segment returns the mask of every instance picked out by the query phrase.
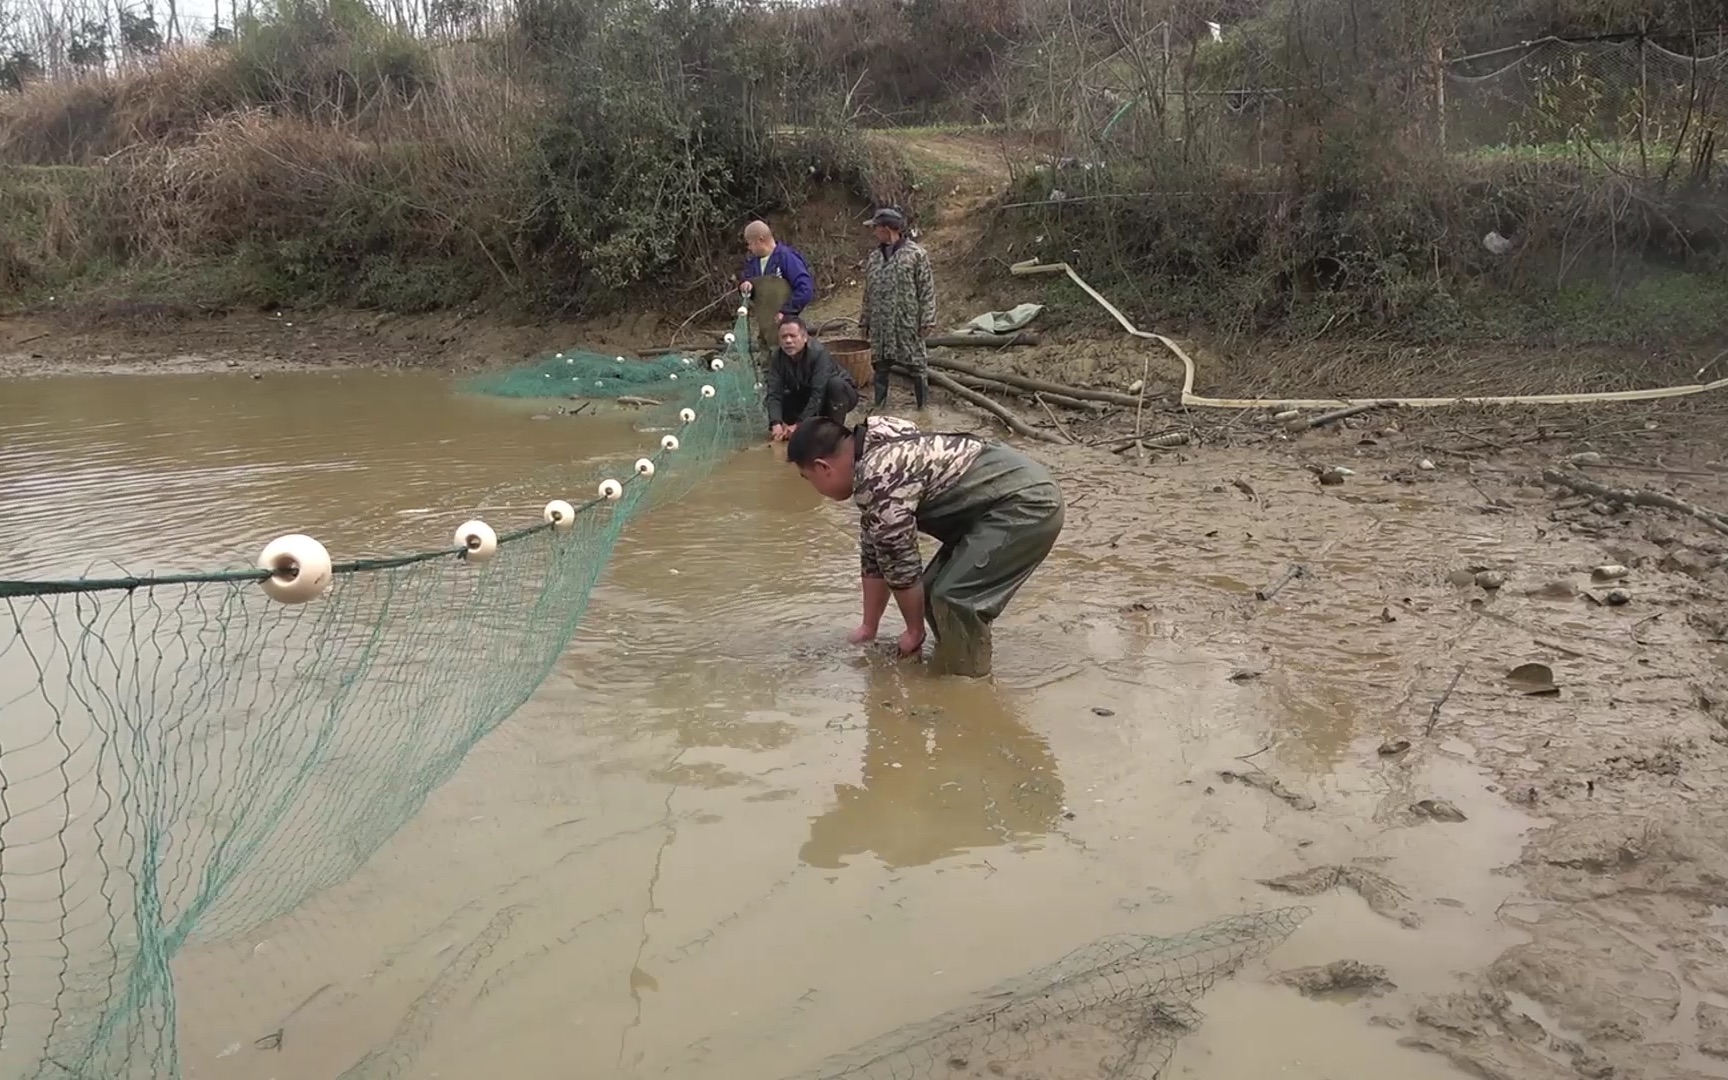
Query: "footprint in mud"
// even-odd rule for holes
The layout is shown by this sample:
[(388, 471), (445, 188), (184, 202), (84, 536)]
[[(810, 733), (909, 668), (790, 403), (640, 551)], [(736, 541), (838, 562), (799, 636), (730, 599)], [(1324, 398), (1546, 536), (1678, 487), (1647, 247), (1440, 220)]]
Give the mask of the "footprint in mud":
[(1348, 887), (1360, 894), (1374, 912), (1413, 929), (1421, 925), (1421, 917), (1406, 907), (1407, 896), (1400, 887), (1384, 876), (1361, 867), (1349, 866), (1323, 866), (1271, 879), (1261, 879), (1260, 883), (1272, 889), (1302, 896), (1312, 896), (1340, 886)]
[(1379, 995), (1396, 988), (1385, 968), (1345, 958), (1326, 965), (1299, 968), (1280, 972), (1272, 977), (1273, 982), (1293, 987), (1305, 996), (1324, 1000), (1351, 1001)]

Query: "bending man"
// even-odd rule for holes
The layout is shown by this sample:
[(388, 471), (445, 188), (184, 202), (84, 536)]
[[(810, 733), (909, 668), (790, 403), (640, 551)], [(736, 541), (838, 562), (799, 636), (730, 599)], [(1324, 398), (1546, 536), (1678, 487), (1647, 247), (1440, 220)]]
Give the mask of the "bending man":
[[(788, 458), (817, 491), (835, 501), (853, 500), (859, 508), (863, 620), (849, 640), (859, 644), (874, 640), (891, 594), (907, 624), (898, 644), (901, 655), (918, 655), (924, 643), (926, 621), (935, 635), (939, 665), (952, 674), (988, 675), (991, 667), (991, 624), (1052, 549), (1064, 522), (1064, 500), (1047, 469), (1010, 447), (967, 433), (925, 433), (906, 420), (876, 415), (851, 430), (821, 418), (800, 425), (788, 445)], [(917, 533), (922, 531), (940, 540), (942, 547), (921, 570)]]
[(779, 346), (770, 358), (766, 387), (766, 405), (771, 437), (775, 442), (784, 440), (805, 423), (821, 415), (843, 426), (847, 415), (859, 402), (859, 393), (849, 372), (839, 366), (822, 343), (808, 336), (807, 328), (801, 318), (791, 317), (780, 324), (778, 335)]

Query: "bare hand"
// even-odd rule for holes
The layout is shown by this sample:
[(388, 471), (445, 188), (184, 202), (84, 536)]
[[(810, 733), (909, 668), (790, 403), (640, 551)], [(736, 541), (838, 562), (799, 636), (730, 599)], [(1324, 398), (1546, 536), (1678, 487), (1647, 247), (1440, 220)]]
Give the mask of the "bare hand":
[(901, 656), (906, 657), (918, 655), (922, 650), (925, 641), (926, 633), (925, 628), (921, 625), (915, 628), (909, 628), (900, 635), (898, 642), (898, 650)]
[(874, 641), (878, 633), (878, 626), (863, 624), (850, 632), (847, 641), (853, 645), (863, 645)]
[(783, 323), (786, 317), (784, 312), (776, 312), (775, 318), (776, 324)]
[(776, 442), (784, 441), (790, 437), (792, 429), (788, 425), (783, 424), (774, 424), (771, 428), (771, 439)]
[(748, 296), (750, 295), (753, 289), (753, 282), (749, 280), (741, 282), (740, 291), (743, 295)]

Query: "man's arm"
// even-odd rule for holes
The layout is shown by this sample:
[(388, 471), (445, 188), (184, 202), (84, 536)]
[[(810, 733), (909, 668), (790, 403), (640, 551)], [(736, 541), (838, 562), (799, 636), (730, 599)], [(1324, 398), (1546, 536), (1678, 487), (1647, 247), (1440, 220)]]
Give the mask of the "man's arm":
[(907, 629), (918, 629), (923, 626), (924, 602), (921, 561), (917, 544), (916, 509), (919, 492), (912, 485), (903, 483), (889, 496), (880, 498), (861, 515), (860, 531), (871, 543), (880, 574), (906, 620)]
[(784, 424), (783, 407), (785, 370), (781, 362), (780, 354), (777, 349), (770, 358), (765, 397), (765, 406), (770, 426)]
[(890, 596), (890, 589), (883, 578), (870, 539), (860, 532), (862, 614), (861, 627), (864, 638), (874, 638), (877, 633)]
[(798, 314), (814, 300), (814, 278), (806, 262), (796, 250), (783, 245), (784, 254), (783, 271), (790, 286), (790, 296), (781, 309), (782, 313), (789, 316)]
[(927, 253), (921, 252), (915, 266), (914, 281), (919, 313), (919, 332), (934, 329), (937, 315), (933, 270)]
[(861, 335), (865, 338), (869, 338), (871, 302), (873, 276), (872, 272), (874, 260), (877, 256), (873, 253), (865, 259), (864, 276), (864, 281), (859, 319), (858, 323)]
[(830, 353), (819, 343), (813, 340), (807, 346), (807, 361), (810, 366), (810, 392), (799, 417), (797, 423), (801, 424), (820, 415), (827, 399), (827, 391), (832, 380), (838, 377), (838, 368)]

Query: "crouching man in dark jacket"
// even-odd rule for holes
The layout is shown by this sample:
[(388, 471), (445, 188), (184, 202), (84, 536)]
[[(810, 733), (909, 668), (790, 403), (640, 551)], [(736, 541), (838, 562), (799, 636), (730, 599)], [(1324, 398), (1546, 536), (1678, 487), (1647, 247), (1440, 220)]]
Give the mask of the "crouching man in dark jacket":
[(794, 316), (780, 324), (778, 335), (779, 346), (770, 359), (767, 377), (766, 402), (771, 440), (780, 441), (788, 440), (800, 424), (819, 416), (826, 417), (843, 426), (847, 415), (859, 403), (859, 393), (850, 373), (838, 365), (822, 343), (811, 338), (802, 319)]

